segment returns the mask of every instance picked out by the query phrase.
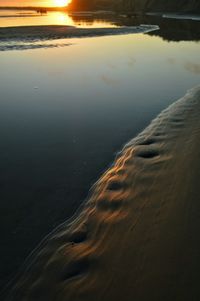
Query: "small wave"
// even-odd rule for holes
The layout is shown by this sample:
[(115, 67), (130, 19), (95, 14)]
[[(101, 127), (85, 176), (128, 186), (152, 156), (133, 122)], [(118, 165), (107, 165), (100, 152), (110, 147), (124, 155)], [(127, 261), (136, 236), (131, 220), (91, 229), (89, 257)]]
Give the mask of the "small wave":
[(22, 50), (37, 49), (44, 48), (42, 49), (51, 48), (55, 48), (64, 47), (72, 45), (71, 43), (14, 43), (10, 42), (12, 43), (0, 43), (0, 52), (16, 50)]
[(32, 17), (38, 17), (38, 14), (22, 14), (18, 15), (16, 14), (13, 14), (9, 15), (0, 15), (0, 18), (17, 18)]
[(163, 18), (176, 19), (185, 20), (200, 21), (200, 16), (198, 15), (186, 15), (170, 14), (163, 14), (162, 16)]

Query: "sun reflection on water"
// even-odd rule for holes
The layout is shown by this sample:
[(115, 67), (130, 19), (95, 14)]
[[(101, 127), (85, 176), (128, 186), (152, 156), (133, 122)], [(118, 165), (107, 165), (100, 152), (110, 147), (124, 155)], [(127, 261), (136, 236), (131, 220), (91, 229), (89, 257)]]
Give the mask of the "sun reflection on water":
[(116, 27), (116, 25), (112, 22), (99, 17), (97, 17), (91, 14), (89, 15), (84, 15), (70, 14), (66, 12), (47, 12), (47, 14), (41, 14), (36, 11), (25, 11), (21, 12), (8, 10), (10, 11), (0, 11), (0, 27), (26, 26), (43, 25), (64, 25), (82, 27), (88, 28), (89, 27), (95, 28), (104, 27)]
[(51, 0), (52, 3), (50, 3), (50, 7), (51, 5), (54, 6), (63, 7), (68, 5), (71, 1), (72, 0)]

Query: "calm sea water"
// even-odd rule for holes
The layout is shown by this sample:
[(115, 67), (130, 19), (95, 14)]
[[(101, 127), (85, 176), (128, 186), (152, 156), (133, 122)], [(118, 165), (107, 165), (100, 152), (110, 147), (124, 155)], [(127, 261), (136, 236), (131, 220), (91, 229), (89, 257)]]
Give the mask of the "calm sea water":
[[(3, 286), (15, 273), (25, 258), (41, 239), (59, 224), (69, 218), (85, 199), (91, 186), (114, 159), (116, 153), (127, 142), (148, 125), (151, 120), (163, 109), (177, 99), (184, 95), (187, 90), (200, 83), (200, 47), (199, 22), (153, 18), (149, 20), (145, 19), (145, 23), (159, 24), (162, 30), (149, 34), (142, 34), (76, 39), (57, 41), (58, 45), (71, 44), (69, 46), (21, 51), (8, 51), (0, 52), (0, 148), (1, 152), (0, 161), (0, 235), (1, 239), (0, 260), (1, 285)], [(112, 20), (88, 16), (76, 17), (61, 13), (51, 13), (46, 16), (19, 15), (20, 12), (5, 12), (0, 19), (0, 26), (12, 26), (48, 24), (66, 24), (96, 27), (125, 24), (131, 25), (142, 21), (122, 19)]]
[(101, 15), (97, 15), (95, 16), (89, 13), (75, 14), (70, 14), (62, 12), (49, 12), (46, 14), (41, 14), (36, 11), (31, 10), (31, 11), (26, 10), (22, 11), (10, 10), (0, 10), (0, 27), (24, 26), (35, 25), (66, 25), (82, 27), (86, 28), (95, 27), (95, 28), (100, 27), (116, 27), (115, 22), (117, 21), (111, 16), (106, 18)]

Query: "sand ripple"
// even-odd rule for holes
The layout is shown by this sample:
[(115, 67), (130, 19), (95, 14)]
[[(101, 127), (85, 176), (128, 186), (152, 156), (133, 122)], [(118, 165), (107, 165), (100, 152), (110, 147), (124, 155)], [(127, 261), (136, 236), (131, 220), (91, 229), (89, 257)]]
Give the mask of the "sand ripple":
[(92, 301), (96, 300), (111, 301), (175, 300), (200, 300), (199, 277), (200, 262), (199, 258), (200, 248), (200, 242), (198, 231), (200, 224), (199, 182), (200, 174), (199, 162), (200, 152), (200, 87), (189, 91), (187, 95), (162, 112), (141, 134), (127, 144), (119, 154), (111, 167), (100, 179), (92, 189), (87, 201), (72, 220), (62, 225), (43, 241), (28, 260), (16, 283), (11, 290), (7, 300), (24, 301), (32, 300), (65, 301), (69, 300), (80, 301)]

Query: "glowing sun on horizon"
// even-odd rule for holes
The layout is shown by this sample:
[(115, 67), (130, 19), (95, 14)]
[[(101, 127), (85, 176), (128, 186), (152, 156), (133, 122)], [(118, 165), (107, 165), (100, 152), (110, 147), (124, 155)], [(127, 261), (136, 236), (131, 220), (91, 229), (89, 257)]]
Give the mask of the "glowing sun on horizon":
[(54, 1), (54, 5), (57, 6), (61, 7), (66, 6), (72, 1), (70, 0), (52, 0)]

